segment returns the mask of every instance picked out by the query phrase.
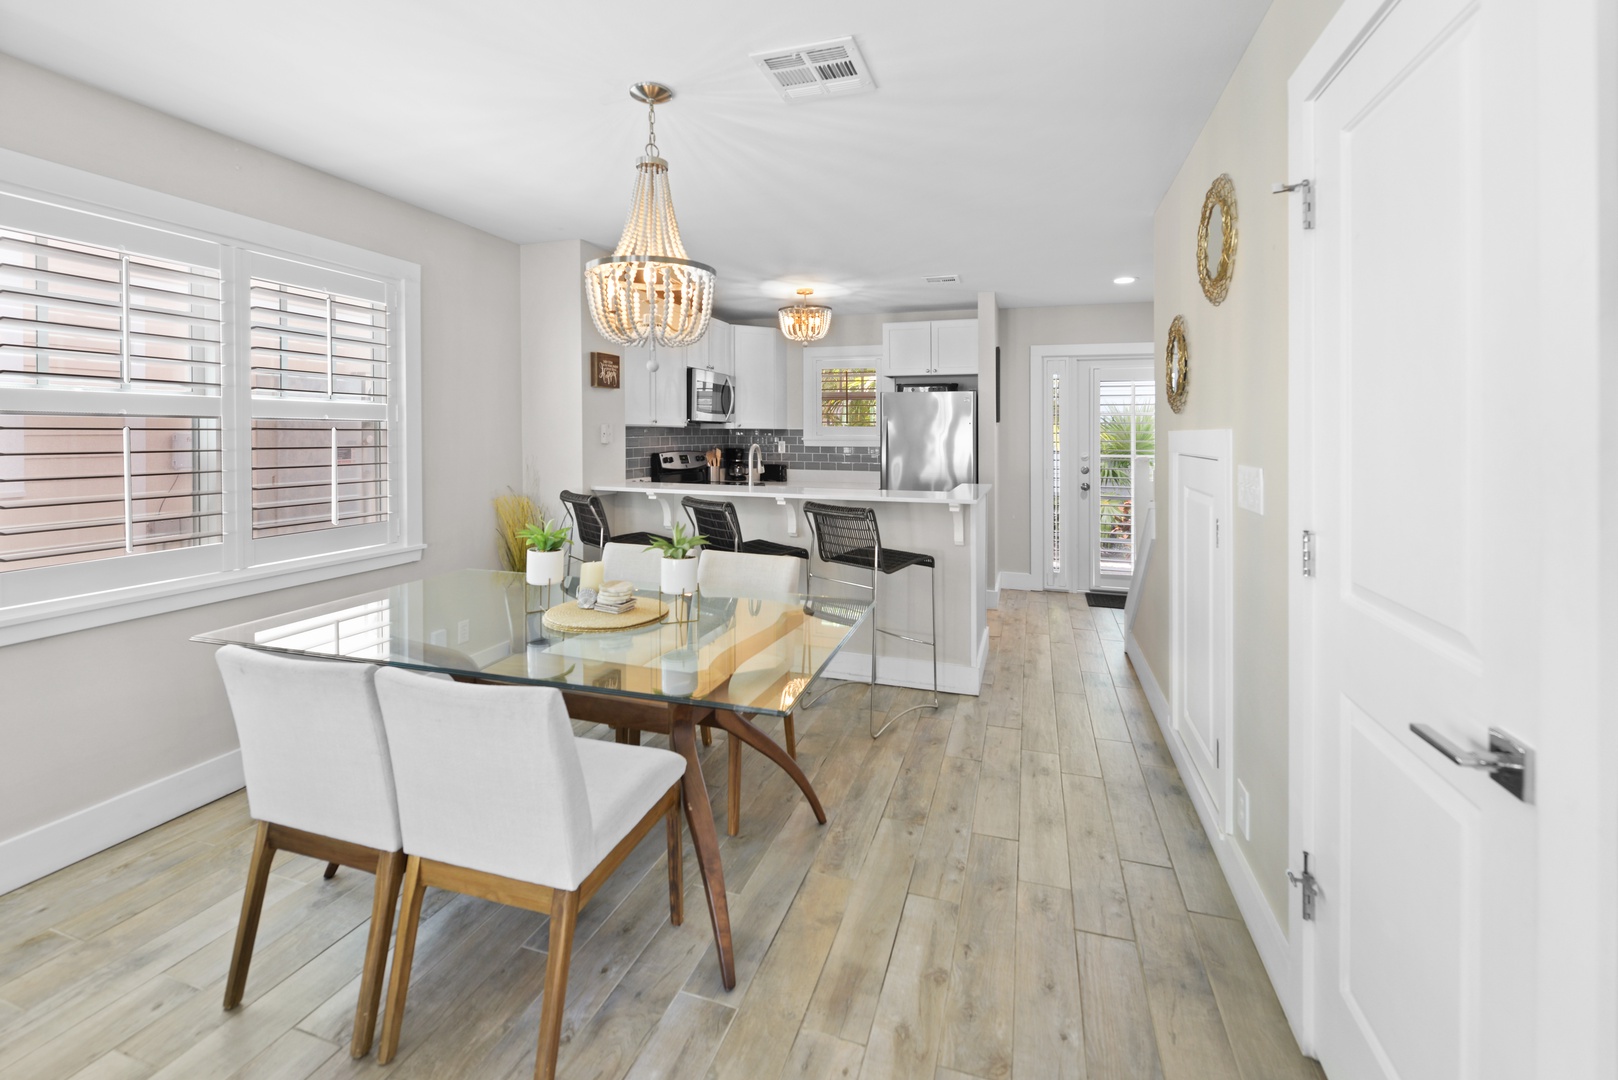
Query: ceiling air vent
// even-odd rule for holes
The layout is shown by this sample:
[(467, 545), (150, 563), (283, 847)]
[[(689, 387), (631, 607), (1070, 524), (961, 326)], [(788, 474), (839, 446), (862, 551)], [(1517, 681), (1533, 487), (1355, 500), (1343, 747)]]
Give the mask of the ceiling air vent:
[(958, 284), (960, 279), (958, 274), (943, 274), (939, 275), (929, 275), (925, 277), (925, 282), (929, 284)]
[(752, 58), (784, 99), (791, 101), (866, 92), (876, 88), (868, 67), (852, 36), (817, 44), (753, 53)]

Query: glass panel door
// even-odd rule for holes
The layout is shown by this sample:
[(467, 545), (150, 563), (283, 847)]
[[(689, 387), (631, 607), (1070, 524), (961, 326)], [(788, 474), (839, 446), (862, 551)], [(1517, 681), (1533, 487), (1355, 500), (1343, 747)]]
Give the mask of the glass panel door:
[[(1136, 459), (1153, 456), (1155, 449), (1154, 410), (1156, 388), (1149, 371), (1142, 372), (1116, 364), (1097, 367), (1094, 375), (1096, 488), (1095, 511), (1095, 561), (1090, 575), (1093, 589), (1126, 589), (1133, 574), (1135, 553)], [(1143, 484), (1149, 480), (1144, 475), (1138, 478)]]

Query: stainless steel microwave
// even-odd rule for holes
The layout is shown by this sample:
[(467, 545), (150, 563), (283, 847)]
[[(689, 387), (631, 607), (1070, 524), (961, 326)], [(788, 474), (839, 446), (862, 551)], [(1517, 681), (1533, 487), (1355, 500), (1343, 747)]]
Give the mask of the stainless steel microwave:
[(735, 389), (733, 379), (724, 373), (703, 368), (692, 368), (687, 371), (688, 389), (688, 422), (726, 423), (733, 419), (736, 411)]

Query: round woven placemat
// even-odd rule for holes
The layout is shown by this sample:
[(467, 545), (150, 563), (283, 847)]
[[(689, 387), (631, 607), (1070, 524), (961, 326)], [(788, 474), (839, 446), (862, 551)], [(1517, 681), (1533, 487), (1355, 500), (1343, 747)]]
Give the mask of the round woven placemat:
[(668, 610), (667, 605), (658, 598), (638, 597), (635, 608), (621, 613), (607, 613), (579, 607), (575, 600), (547, 609), (543, 618), (544, 625), (549, 629), (565, 632), (594, 633), (617, 631), (650, 624), (661, 620)]

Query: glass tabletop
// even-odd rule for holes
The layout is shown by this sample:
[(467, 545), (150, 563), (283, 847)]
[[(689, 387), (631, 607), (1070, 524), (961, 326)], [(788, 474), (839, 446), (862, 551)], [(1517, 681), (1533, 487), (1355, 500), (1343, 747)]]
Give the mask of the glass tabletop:
[[(521, 573), (465, 570), (196, 635), (192, 641), (239, 645), (284, 653), (385, 664), (490, 680), (551, 686), (566, 690), (773, 715), (789, 714), (806, 688), (863, 623), (871, 607), (867, 601), (806, 595), (734, 596), (699, 594), (690, 622), (672, 622), (672, 615), (646, 626), (606, 632), (562, 633), (544, 626), (543, 603), (561, 604), (574, 596), (573, 578), (550, 589), (527, 585)], [(648, 601), (660, 598), (656, 589), (636, 590)]]

